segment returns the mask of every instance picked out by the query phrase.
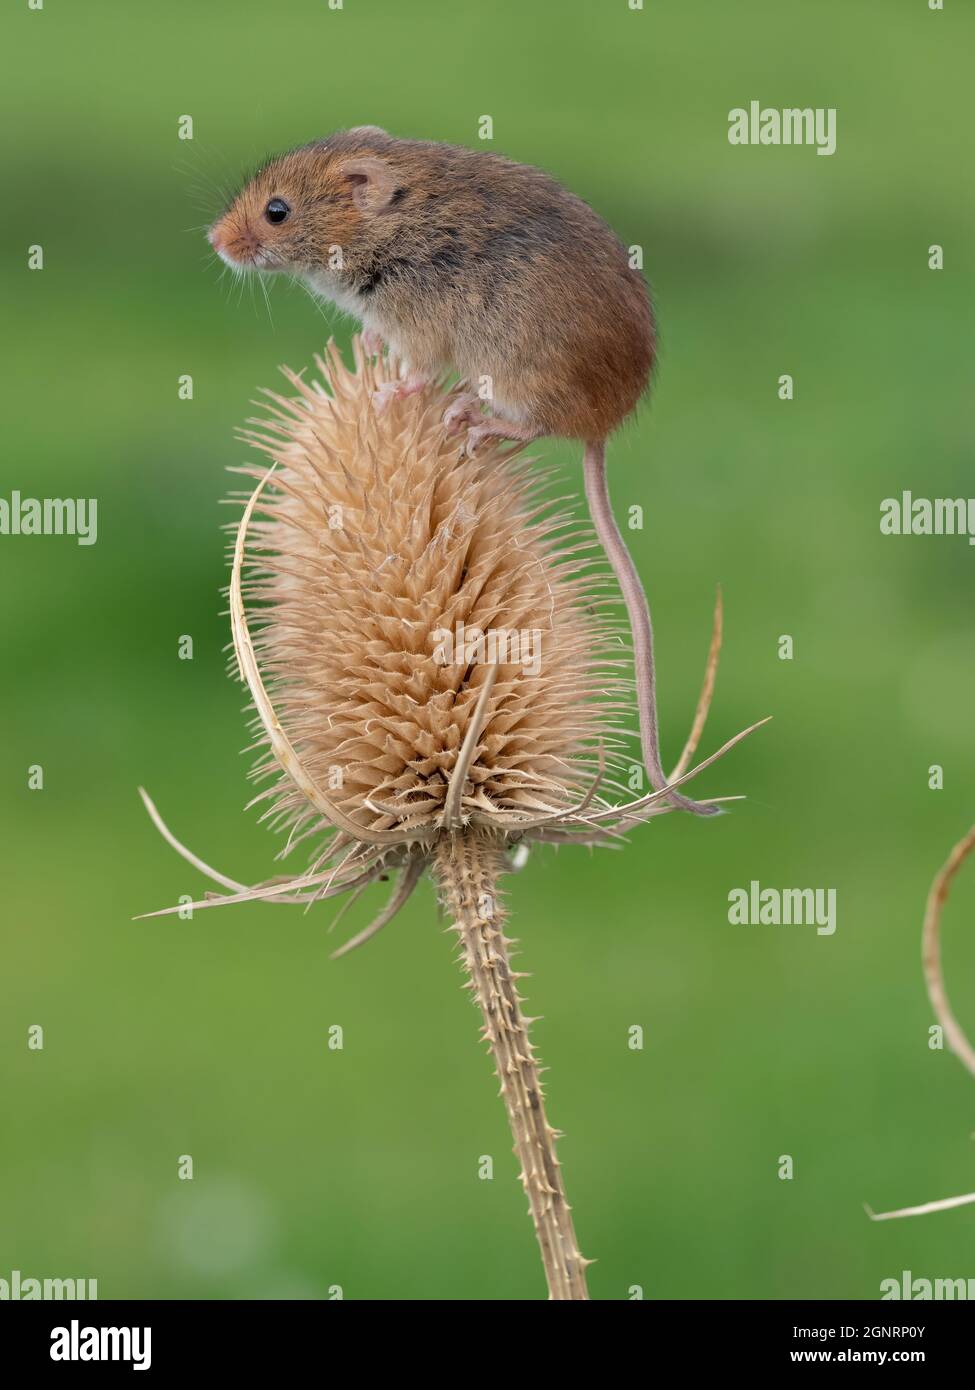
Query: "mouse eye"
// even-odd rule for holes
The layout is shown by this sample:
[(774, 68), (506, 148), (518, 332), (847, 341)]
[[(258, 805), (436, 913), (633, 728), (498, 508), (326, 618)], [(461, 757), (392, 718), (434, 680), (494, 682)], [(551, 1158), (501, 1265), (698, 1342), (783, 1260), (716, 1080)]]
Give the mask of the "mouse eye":
[(268, 221), (273, 224), (279, 224), (286, 220), (291, 210), (288, 204), (283, 200), (279, 198), (273, 198), (268, 203), (265, 209), (265, 216)]

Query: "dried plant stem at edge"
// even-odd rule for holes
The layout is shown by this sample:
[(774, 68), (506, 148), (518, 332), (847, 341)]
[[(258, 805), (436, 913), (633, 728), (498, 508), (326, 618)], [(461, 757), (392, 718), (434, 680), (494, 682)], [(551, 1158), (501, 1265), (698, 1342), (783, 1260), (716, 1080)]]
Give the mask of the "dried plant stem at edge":
[[(953, 879), (975, 846), (975, 825), (954, 848), (932, 883), (926, 906), (922, 938), (922, 962), (930, 1003), (951, 1049), (969, 1071), (975, 1076), (975, 1051), (954, 1014), (948, 999), (941, 956), (941, 917)], [(882, 1213), (876, 1213), (868, 1206), (864, 1206), (868, 1216), (877, 1221), (924, 1215), (975, 1203), (975, 1192)]]
[(451, 914), (464, 954), (469, 987), (484, 1019), (484, 1036), (491, 1048), (514, 1140), (514, 1151), (521, 1164), (521, 1179), (527, 1196), (552, 1300), (588, 1300), (584, 1260), (580, 1254), (555, 1148), (557, 1133), (547, 1121), (537, 1065), (528, 1035), (528, 1019), (523, 1015), (516, 985), (519, 974), (511, 970), (497, 886), (503, 862), (499, 840), (488, 834), (467, 830), (443, 836), (434, 853), (434, 870), (445, 909)]
[(954, 1014), (948, 999), (941, 958), (940, 931), (942, 910), (947, 900), (952, 881), (967, 857), (975, 847), (975, 825), (955, 847), (932, 883), (926, 908), (922, 941), (922, 961), (929, 998), (934, 1012), (943, 1029), (950, 1048), (972, 1075), (975, 1075), (975, 1051)]

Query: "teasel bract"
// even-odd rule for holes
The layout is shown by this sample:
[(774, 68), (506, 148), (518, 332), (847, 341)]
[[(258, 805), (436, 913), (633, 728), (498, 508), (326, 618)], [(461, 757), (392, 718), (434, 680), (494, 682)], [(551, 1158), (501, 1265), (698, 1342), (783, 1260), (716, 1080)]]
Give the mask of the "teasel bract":
[[(603, 844), (670, 810), (666, 790), (621, 802), (611, 799), (631, 765), (625, 723), (633, 694), (623, 633), (612, 617), (617, 602), (593, 539), (564, 504), (543, 499), (547, 475), (520, 451), (494, 443), (467, 457), (442, 422), (450, 391), (437, 386), (377, 408), (377, 391), (400, 370), (395, 360), (366, 356), (356, 339), (352, 371), (332, 344), (315, 362), (318, 380), (284, 370), (294, 395), (267, 394), (267, 413), (242, 433), (271, 465), (240, 469), (257, 479), (234, 538), (230, 603), (235, 666), (254, 700), (256, 736), (264, 751), (254, 771), (266, 820), (288, 838), (278, 858), (306, 852), (308, 868), (249, 887), (213, 870), (175, 838), (143, 791), (149, 814), (172, 847), (228, 891), (193, 904), (197, 909), (257, 900), (311, 905), (392, 877), (395, 886), (381, 914), (334, 953), (339, 957), (388, 926), (425, 873), (431, 875), (460, 942), (462, 960), (497, 1071), (552, 1300), (587, 1299), (586, 1279), (550, 1126), (506, 934), (498, 881), (527, 844)], [(752, 731), (747, 728), (692, 771), (687, 771), (708, 711), (720, 644), (720, 597), (703, 687), (692, 731), (669, 786), (683, 783)]]

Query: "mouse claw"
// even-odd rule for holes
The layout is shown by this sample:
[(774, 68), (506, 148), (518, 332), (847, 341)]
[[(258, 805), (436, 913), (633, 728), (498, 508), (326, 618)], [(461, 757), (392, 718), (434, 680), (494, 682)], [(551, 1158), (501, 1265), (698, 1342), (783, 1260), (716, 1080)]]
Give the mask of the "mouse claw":
[(485, 431), (483, 426), (472, 426), (467, 431), (464, 447), (465, 456), (474, 456), (479, 446), (491, 431)]
[(443, 423), (448, 434), (456, 432), (463, 428), (472, 426), (482, 419), (479, 396), (465, 393), (460, 395), (448, 406), (443, 415)]

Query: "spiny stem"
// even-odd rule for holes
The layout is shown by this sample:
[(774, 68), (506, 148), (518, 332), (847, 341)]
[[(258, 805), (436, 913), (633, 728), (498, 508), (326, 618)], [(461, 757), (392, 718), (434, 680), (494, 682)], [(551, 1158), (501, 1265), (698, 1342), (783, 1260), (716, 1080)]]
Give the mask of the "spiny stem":
[(521, 1169), (521, 1179), (527, 1195), (552, 1300), (588, 1300), (584, 1260), (579, 1251), (555, 1147), (556, 1132), (547, 1122), (538, 1071), (516, 987), (517, 974), (511, 969), (496, 886), (504, 863), (499, 841), (493, 836), (468, 829), (444, 836), (434, 852), (434, 867), (444, 904), (462, 945), (469, 986), (484, 1018), (484, 1036), (490, 1045)]

